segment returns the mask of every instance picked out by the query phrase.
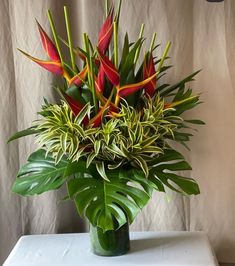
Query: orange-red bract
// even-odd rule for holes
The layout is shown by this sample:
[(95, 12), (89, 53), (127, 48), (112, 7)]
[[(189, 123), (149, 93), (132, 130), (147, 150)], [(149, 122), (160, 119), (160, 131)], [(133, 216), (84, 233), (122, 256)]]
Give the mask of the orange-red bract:
[[(78, 101), (74, 99), (66, 93), (64, 92), (62, 92), (62, 94), (66, 101), (70, 107), (74, 115), (77, 116), (84, 106), (84, 105), (79, 102)], [(87, 125), (89, 122), (89, 120), (87, 116), (82, 120), (84, 121), (82, 121), (84, 125)]]
[[(95, 85), (96, 93), (97, 95), (102, 93), (100, 86), (99, 88), (98, 78), (95, 76), (94, 75)], [(98, 96), (98, 98), (99, 98), (99, 97)]]
[(57, 50), (54, 44), (50, 38), (48, 36), (39, 23), (37, 22), (38, 27), (41, 39), (44, 49), (51, 60), (41, 60), (37, 58), (33, 57), (25, 52), (19, 49), (20, 53), (21, 52), (30, 59), (41, 66), (42, 67), (51, 72), (54, 74), (63, 76), (65, 73), (65, 72), (61, 64), (61, 61)]
[(109, 13), (109, 14), (103, 24), (100, 30), (98, 37), (98, 46), (99, 50), (103, 53), (105, 53), (108, 48), (109, 45), (112, 37), (113, 31), (113, 12), (114, 12), (113, 8), (112, 8)]
[(76, 84), (74, 85), (81, 86), (85, 79), (87, 74), (87, 66), (85, 66), (81, 71), (72, 78), (69, 81), (69, 85)]
[(54, 44), (50, 38), (48, 36), (44, 30), (38, 22), (39, 21), (36, 21), (38, 26), (39, 31), (42, 43), (45, 51), (52, 61), (60, 62), (60, 58), (57, 50)]
[(63, 75), (64, 73), (64, 71), (62, 67), (60, 62), (48, 61), (41, 60), (34, 57), (33, 57), (25, 52), (19, 49), (17, 49), (21, 52), (27, 57), (42, 67), (51, 72), (54, 74), (59, 75)]
[(154, 73), (153, 75), (146, 79), (140, 82), (134, 84), (130, 84), (126, 85), (123, 86), (118, 89), (118, 96), (121, 97), (125, 97), (130, 95), (136, 92), (141, 89), (153, 79), (156, 77), (157, 73)]
[(100, 62), (101, 66), (100, 66), (103, 70), (108, 79), (114, 86), (118, 86), (120, 82), (120, 76), (112, 62), (111, 62), (107, 56), (102, 53), (99, 49), (97, 49), (98, 51)]
[(105, 102), (104, 106), (102, 106), (97, 114), (90, 120), (89, 124), (93, 126), (94, 127), (98, 127), (102, 122), (102, 118), (104, 114), (105, 111), (110, 108), (111, 102), (111, 95), (108, 100), (107, 98), (106, 104)]
[[(108, 100), (104, 95), (97, 91), (96, 96), (97, 94), (97, 97), (104, 106)], [(109, 108), (110, 112), (118, 112), (118, 109), (113, 102), (110, 101), (110, 105)]]
[[(152, 54), (148, 55), (150, 56), (146, 56), (146, 59), (144, 65), (144, 79), (146, 79), (154, 75), (155, 71), (154, 62)], [(157, 81), (156, 75), (151, 81), (144, 86), (145, 93), (149, 96), (151, 97), (153, 96), (156, 89), (156, 85)]]
[(102, 66), (101, 68), (100, 66), (97, 79), (96, 84), (96, 88), (98, 91), (98, 92), (102, 93), (104, 92), (105, 80), (105, 73)]
[(102, 121), (103, 111), (99, 111), (99, 112), (94, 118), (94, 120), (93, 118), (91, 125), (92, 123), (92, 127), (99, 127)]
[(81, 110), (83, 107), (83, 105), (79, 102), (75, 100), (70, 96), (66, 93), (62, 92), (63, 95), (68, 104), (73, 112), (73, 113), (75, 116), (78, 115), (78, 114)]

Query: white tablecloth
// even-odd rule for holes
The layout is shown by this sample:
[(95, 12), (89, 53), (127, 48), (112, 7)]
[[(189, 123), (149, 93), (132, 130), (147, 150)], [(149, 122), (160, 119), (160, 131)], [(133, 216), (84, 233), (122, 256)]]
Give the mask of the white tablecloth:
[(7, 266), (88, 266), (105, 265), (109, 266), (126, 265), (130, 266), (135, 265), (155, 265), (182, 266), (186, 265), (195, 266), (213, 266), (218, 265), (211, 248), (206, 235), (201, 232), (131, 232), (131, 249), (129, 253), (125, 255), (116, 257), (101, 257), (92, 254), (90, 250), (89, 233), (73, 234), (32, 235), (21, 237), (12, 251), (8, 258), (3, 265)]

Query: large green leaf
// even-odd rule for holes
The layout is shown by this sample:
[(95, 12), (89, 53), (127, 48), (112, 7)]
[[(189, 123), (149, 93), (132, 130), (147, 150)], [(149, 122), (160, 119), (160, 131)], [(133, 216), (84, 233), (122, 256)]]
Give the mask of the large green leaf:
[[(97, 225), (105, 231), (115, 229), (115, 223), (117, 223), (119, 227), (126, 223), (127, 219), (131, 223), (135, 218), (139, 211), (145, 206), (149, 199), (151, 194), (151, 187), (144, 175), (138, 174), (132, 170), (126, 171), (115, 170), (111, 171), (106, 172), (110, 182), (100, 178), (96, 178), (91, 176), (68, 180), (68, 192), (70, 197), (74, 199), (79, 213), (85, 215), (93, 225)], [(136, 183), (140, 185), (143, 189), (136, 187)]]
[(86, 172), (86, 163), (82, 161), (72, 163), (64, 158), (57, 164), (55, 166), (55, 160), (49, 155), (46, 156), (46, 150), (40, 149), (30, 155), (28, 159), (28, 163), (22, 166), (12, 187), (12, 191), (18, 194), (25, 196), (31, 195), (40, 194), (47, 191), (52, 190), (58, 189), (67, 179), (71, 175), (79, 171)]
[(199, 187), (195, 180), (191, 178), (183, 177), (173, 172), (178, 171), (182, 171), (191, 170), (191, 166), (185, 161), (183, 156), (179, 153), (172, 149), (166, 149), (163, 155), (160, 155), (157, 160), (152, 161), (152, 168), (149, 172), (149, 180), (153, 182), (157, 186), (159, 191), (165, 191), (164, 185), (175, 191), (185, 194), (190, 195), (194, 194), (195, 195), (200, 193)]

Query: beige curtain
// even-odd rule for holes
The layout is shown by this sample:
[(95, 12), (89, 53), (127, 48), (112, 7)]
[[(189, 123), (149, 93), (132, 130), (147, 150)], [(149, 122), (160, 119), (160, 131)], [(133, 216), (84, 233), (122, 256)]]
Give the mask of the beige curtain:
[[(166, 195), (156, 193), (150, 203), (143, 211), (132, 226), (132, 230), (203, 230), (208, 233), (212, 245), (216, 252), (218, 259), (222, 262), (235, 262), (235, 181), (234, 177), (235, 169), (235, 7), (234, 0), (226, 0), (221, 3), (209, 3), (205, 0), (123, 0), (120, 35), (121, 40), (126, 31), (130, 32), (130, 39), (137, 37), (141, 23), (146, 22), (145, 30), (147, 37), (151, 38), (151, 33), (157, 31), (158, 41), (165, 45), (168, 39), (172, 41), (173, 45), (170, 53), (174, 66), (166, 78), (169, 82), (174, 82), (198, 69), (203, 69), (192, 86), (196, 92), (202, 92), (203, 104), (190, 113), (190, 117), (199, 117), (206, 121), (206, 126), (199, 129), (190, 145), (191, 151), (183, 151), (193, 168), (190, 176), (197, 178), (201, 188), (201, 195), (188, 198), (170, 192)], [(51, 88), (52, 76), (22, 56), (15, 48), (19, 47), (40, 58), (45, 58), (39, 39), (35, 23), (34, 17), (49, 31), (49, 26), (45, 12), (49, 8), (55, 16), (58, 29), (64, 37), (63, 5), (68, 5), (72, 19), (74, 40), (77, 44), (81, 42), (81, 33), (86, 30), (95, 42), (103, 14), (103, 0), (71, 0), (67, 1), (45, 0), (1, 0), (0, 5), (0, 120), (1, 124), (0, 129), (0, 263), (4, 260), (19, 237), (23, 234), (32, 234), (85, 231), (87, 227), (77, 215), (73, 204), (68, 202), (59, 203), (65, 191), (51, 192), (37, 197), (21, 198), (11, 193), (10, 189), (18, 169), (35, 147), (31, 137), (6, 145), (7, 138), (16, 131), (29, 127), (41, 105), (45, 96), (51, 101), (55, 101), (55, 96)], [(145, 45), (150, 45), (148, 39)]]

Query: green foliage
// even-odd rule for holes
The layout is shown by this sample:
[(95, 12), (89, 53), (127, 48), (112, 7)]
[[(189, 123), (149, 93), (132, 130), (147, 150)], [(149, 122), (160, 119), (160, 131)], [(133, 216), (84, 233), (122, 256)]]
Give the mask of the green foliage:
[[(125, 224), (128, 220), (131, 224), (138, 213), (147, 203), (151, 195), (151, 194), (148, 188), (145, 192), (144, 187), (150, 187), (150, 181), (146, 180), (143, 174), (139, 173), (139, 177), (135, 178), (135, 171), (131, 170), (118, 169), (113, 171), (107, 171), (107, 175), (110, 181), (108, 181), (91, 176), (71, 179), (68, 183), (68, 189), (69, 195), (75, 202), (79, 213), (86, 216), (92, 224), (104, 229), (104, 231), (117, 229), (114, 222), (114, 216), (116, 221), (118, 224), (118, 228)], [(136, 181), (139, 185), (143, 184), (143, 187), (136, 187), (135, 183)]]
[(141, 112), (128, 105), (123, 104), (119, 113), (119, 117), (110, 119), (100, 127), (94, 128), (90, 126), (86, 127), (82, 124), (84, 118), (90, 115), (91, 106), (88, 103), (81, 111), (78, 116), (74, 117), (69, 107), (65, 102), (61, 105), (49, 105), (44, 107), (41, 114), (44, 118), (35, 121), (34, 125), (40, 133), (35, 137), (41, 147), (45, 147), (48, 153), (52, 154), (57, 164), (64, 155), (71, 161), (77, 161), (82, 157), (86, 158), (87, 168), (90, 164), (95, 163), (98, 171), (106, 180), (107, 178), (105, 174), (106, 165), (108, 169), (114, 169), (129, 164), (135, 167), (142, 169), (147, 178), (149, 170), (147, 163), (153, 156), (157, 156), (162, 153), (165, 146), (165, 138), (168, 136), (173, 136), (176, 124), (171, 122), (171, 120), (182, 120), (178, 117), (165, 115), (169, 110), (164, 108), (164, 104), (157, 95), (153, 101), (145, 100), (144, 105)]
[[(117, 223), (119, 228), (128, 221), (131, 223), (142, 208), (146, 205), (154, 190), (165, 192), (165, 187), (186, 195), (199, 194), (198, 184), (192, 179), (181, 176), (174, 172), (180, 171), (191, 170), (190, 166), (184, 159), (182, 155), (168, 146), (167, 139), (174, 139), (178, 141), (178, 126), (184, 123), (183, 119), (173, 115), (176, 109), (165, 108), (162, 99), (157, 95), (152, 100), (144, 99), (140, 111), (124, 103), (121, 107), (118, 118), (108, 118), (102, 127), (83, 126), (84, 117), (89, 117), (91, 109), (89, 104), (85, 105), (78, 115), (74, 116), (68, 105), (64, 102), (60, 105), (54, 105), (48, 104), (44, 105), (40, 114), (42, 118), (34, 122), (37, 142), (44, 148), (37, 151), (30, 156), (27, 164), (22, 167), (13, 186), (13, 191), (21, 195), (30, 195), (39, 194), (52, 189), (58, 189), (62, 184), (67, 183), (69, 198), (74, 200), (80, 214), (86, 216), (93, 225), (97, 225), (105, 230), (113, 230)], [(186, 123), (201, 123), (201, 121), (190, 120)]]
[(20, 138), (23, 137), (30, 135), (33, 135), (40, 132), (39, 130), (35, 130), (35, 128), (33, 127), (26, 129), (18, 132), (16, 133), (8, 139), (8, 143), (12, 141)]
[(30, 155), (28, 159), (28, 163), (22, 166), (13, 185), (12, 191), (16, 193), (25, 196), (40, 194), (47, 191), (57, 189), (62, 185), (70, 175), (75, 174), (78, 170), (81, 171), (86, 172), (85, 162), (80, 161), (71, 163), (65, 158), (61, 159), (59, 163), (55, 165), (54, 159), (50, 156), (46, 154), (45, 150), (40, 149)]
[[(113, 170), (107, 170), (106, 173), (108, 180), (104, 180), (93, 165), (86, 167), (86, 162), (82, 160), (75, 162), (70, 162), (67, 158), (63, 157), (57, 165), (54, 164), (54, 159), (46, 154), (45, 150), (39, 150), (33, 153), (28, 159), (28, 163), (21, 168), (13, 187), (13, 191), (24, 196), (39, 194), (50, 190), (57, 189), (67, 181), (67, 185), (69, 198), (75, 201), (78, 211), (82, 215), (86, 216), (93, 225), (97, 225), (105, 231), (115, 229), (117, 223), (119, 228), (128, 221), (132, 223), (139, 212), (147, 203), (152, 194), (153, 189), (165, 192), (165, 185), (173, 190), (187, 194), (198, 194), (199, 190), (198, 186), (194, 180), (174, 174), (172, 171), (190, 170), (191, 168), (184, 160), (183, 156), (179, 153), (171, 149), (166, 149), (163, 154), (149, 162), (150, 172), (149, 178), (147, 180), (142, 171), (132, 167), (126, 168), (120, 168)], [(76, 178), (68, 178), (73, 174)], [(172, 185), (174, 182), (176, 186)]]
[(153, 159), (150, 163), (151, 167), (149, 180), (153, 182), (157, 186), (159, 191), (165, 192), (164, 186), (166, 186), (172, 190), (185, 194), (190, 195), (194, 194), (195, 195), (200, 193), (198, 185), (194, 179), (188, 178), (176, 174), (173, 172), (191, 170), (191, 166), (185, 161), (183, 156), (175, 150), (171, 149), (164, 150), (164, 154), (160, 155), (157, 159)]

